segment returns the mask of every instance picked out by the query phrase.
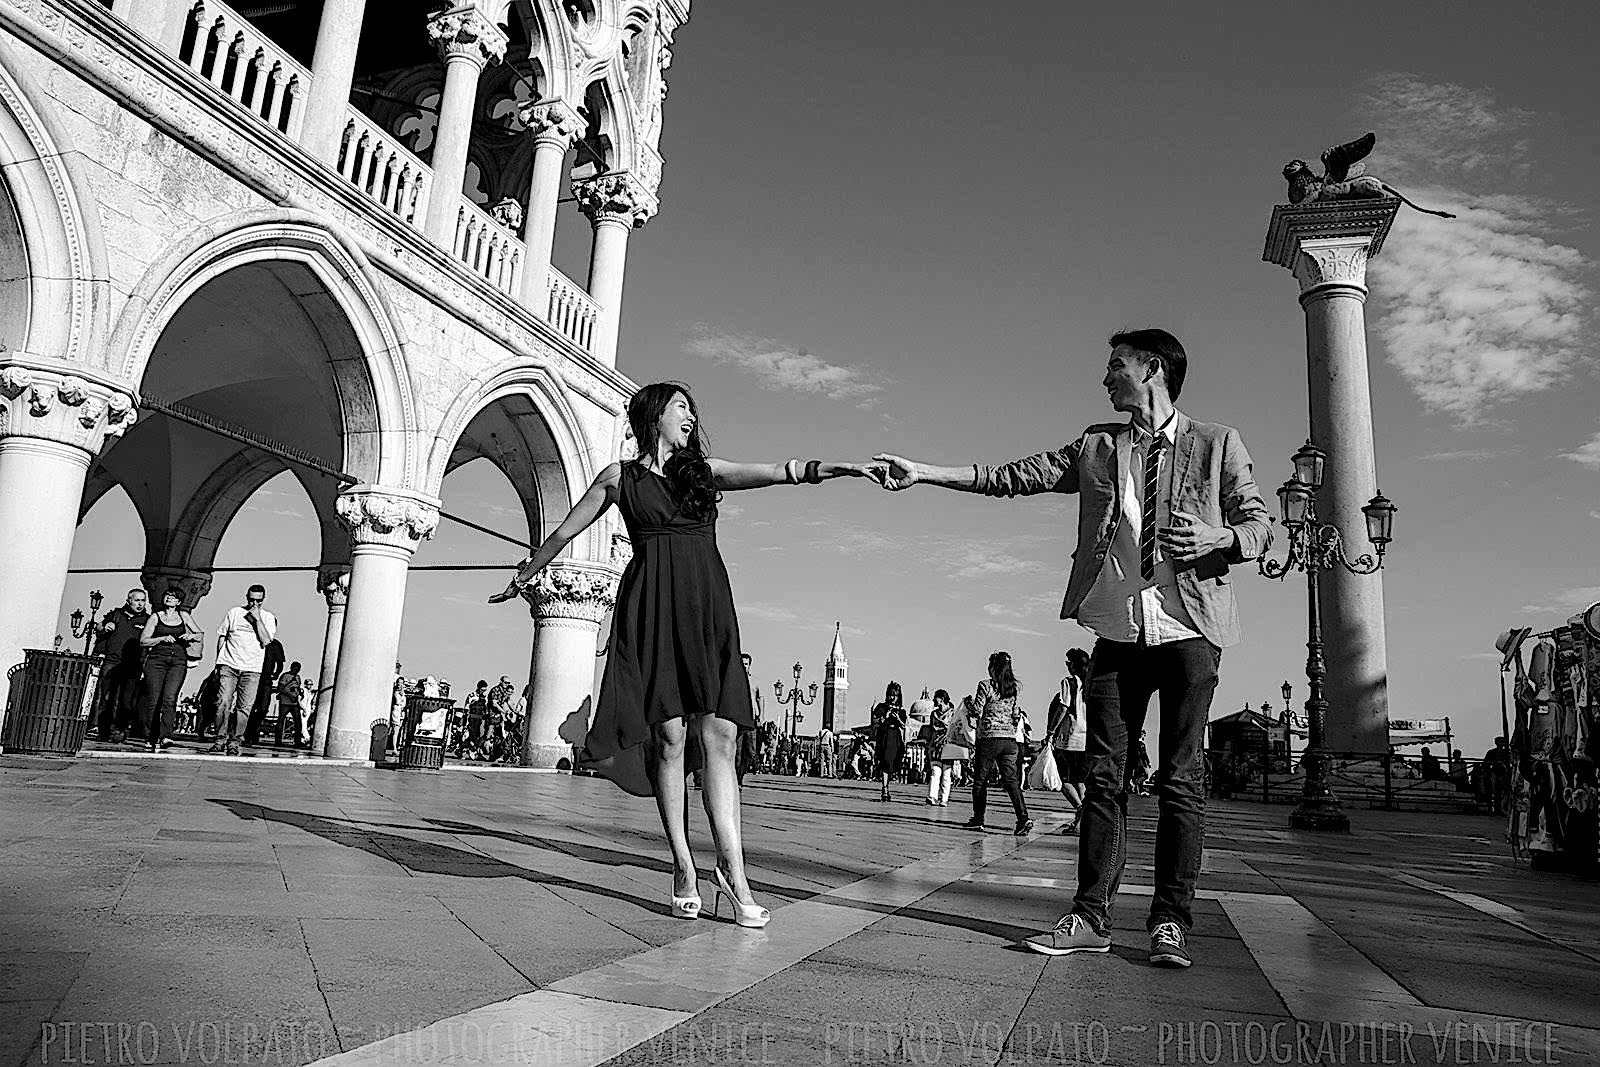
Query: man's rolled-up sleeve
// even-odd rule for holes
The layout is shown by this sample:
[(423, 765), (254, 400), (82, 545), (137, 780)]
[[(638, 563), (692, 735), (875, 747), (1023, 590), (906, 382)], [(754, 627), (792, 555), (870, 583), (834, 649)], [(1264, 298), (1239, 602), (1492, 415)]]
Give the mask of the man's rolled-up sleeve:
[(1081, 439), (1061, 448), (993, 466), (975, 465), (975, 491), (984, 495), (1010, 497), (1052, 492), (1059, 493), (1073, 493), (1079, 490), (1079, 459), (1081, 452)]
[(1273, 538), (1269, 510), (1254, 478), (1252, 461), (1237, 431), (1229, 428), (1223, 442), (1222, 477), (1220, 502), (1228, 524), (1235, 531), (1237, 542), (1234, 548), (1224, 554), (1229, 564), (1241, 564), (1261, 557), (1268, 551)]

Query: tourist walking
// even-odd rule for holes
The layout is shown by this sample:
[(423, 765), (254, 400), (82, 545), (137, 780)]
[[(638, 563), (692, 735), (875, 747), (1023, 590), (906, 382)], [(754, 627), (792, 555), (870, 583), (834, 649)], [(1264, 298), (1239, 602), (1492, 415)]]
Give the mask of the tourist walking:
[(934, 693), (932, 710), (927, 730), (928, 788), (926, 803), (931, 806), (947, 806), (957, 761), (966, 757), (967, 750), (953, 742), (955, 710), (947, 690), (939, 689)]
[(890, 781), (898, 772), (905, 749), (905, 738), (907, 723), (907, 712), (903, 704), (902, 686), (897, 681), (890, 681), (886, 687), (884, 700), (874, 708), (872, 715), (875, 726), (874, 747), (876, 755), (875, 774), (880, 784), (879, 802), (891, 802)]
[(164, 591), (160, 610), (148, 618), (139, 641), (143, 648), (144, 694), (140, 706), (141, 729), (151, 752), (167, 749), (176, 724), (177, 703), (187, 672), (191, 644), (201, 639), (201, 632), (189, 613), (182, 609), (183, 593), (175, 587)]
[(217, 665), (219, 669), (218, 707), (223, 720), (218, 733), (224, 733), (208, 751), (213, 753), (240, 754), (240, 741), (255, 703), (267, 648), (275, 639), (277, 620), (264, 606), (266, 589), (258, 584), (248, 587), (245, 605), (231, 607), (217, 629)]
[(306, 686), (300, 675), (302, 664), (295, 660), (277, 679), (278, 715), (275, 732), (275, 745), (282, 746), (286, 723), (292, 723), (290, 742), (293, 747), (299, 747), (303, 730), (302, 700)]
[(1087, 742), (1087, 720), (1084, 711), (1084, 690), (1089, 670), (1089, 653), (1077, 647), (1068, 650), (1065, 657), (1067, 672), (1062, 681), (1060, 691), (1052, 701), (1047, 729), (1049, 743), (1062, 784), (1061, 792), (1070, 805), (1071, 819), (1062, 829), (1063, 834), (1076, 833), (1081, 810), (1085, 783), (1088, 775)]
[(1030, 833), (1035, 824), (1028, 814), (1021, 790), (1021, 746), (1025, 739), (1025, 716), (1020, 701), (1021, 686), (1015, 676), (1009, 652), (998, 651), (990, 655), (987, 676), (979, 682), (971, 701), (977, 720), (977, 751), (973, 790), (973, 814), (965, 829), (984, 829), (988, 784), (997, 777), (1011, 800), (1016, 820), (1014, 834), (1020, 837)]
[(993, 496), (1080, 492), (1078, 537), (1060, 617), (1076, 620), (1097, 636), (1087, 690), (1089, 774), (1081, 820), (1078, 890), (1070, 914), (1026, 944), (1044, 954), (1109, 951), (1111, 912), (1126, 856), (1127, 761), (1129, 740), (1140, 734), (1152, 694), (1161, 694), (1153, 896), (1146, 928), (1151, 937), (1150, 962), (1161, 965), (1189, 966), (1186, 939), (1203, 846), (1203, 738), (1223, 648), (1239, 641), (1237, 608), (1228, 568), (1259, 558), (1271, 544), (1270, 520), (1239, 432), (1226, 426), (1194, 421), (1174, 406), (1186, 378), (1188, 359), (1182, 344), (1164, 329), (1115, 333), (1102, 384), (1114, 409), (1129, 416), (1129, 423), (1094, 425), (1066, 446), (998, 466), (934, 467), (885, 454), (885, 488), (902, 490), (919, 482)]
[(491, 602), (510, 601), (576, 537), (614, 504), (619, 508), (635, 550), (617, 590), (607, 662), (582, 761), (638, 795), (654, 795), (674, 866), (670, 913), (691, 920), (701, 913), (698, 877), (686, 831), (686, 776), (703, 763), (703, 798), (716, 846), (716, 904), (728, 896), (738, 925), (762, 928), (771, 916), (753, 897), (745, 872), (735, 753), (738, 731), (755, 727), (748, 675), (741, 656), (739, 629), (727, 572), (716, 543), (717, 504), (722, 492), (872, 474), (864, 465), (817, 461), (770, 464), (735, 463), (707, 457), (698, 413), (688, 389), (673, 382), (645, 386), (629, 402), (628, 415), (639, 458), (607, 466), (567, 516)]
[(150, 617), (147, 593), (141, 587), (128, 591), (125, 604), (109, 610), (101, 623), (94, 654), (104, 657), (108, 666), (101, 681), (98, 735), (100, 741), (122, 743), (139, 712), (143, 697), (141, 636)]

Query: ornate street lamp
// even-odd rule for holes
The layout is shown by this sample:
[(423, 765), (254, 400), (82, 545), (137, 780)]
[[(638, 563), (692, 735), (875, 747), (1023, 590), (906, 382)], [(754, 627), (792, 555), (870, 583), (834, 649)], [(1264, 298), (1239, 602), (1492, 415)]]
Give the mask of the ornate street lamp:
[(799, 708), (812, 704), (816, 698), (818, 686), (814, 681), (809, 685), (809, 698), (802, 692), (800, 682), (803, 666), (797, 662), (793, 668), (794, 683), (787, 697), (784, 693), (784, 683), (780, 680), (774, 682), (775, 693), (778, 703), (790, 705), (785, 712), (785, 734), (792, 737), (797, 733), (798, 724), (803, 718)]
[(85, 642), (84, 655), (89, 654), (91, 646), (96, 630), (96, 620), (103, 601), (103, 594), (99, 589), (90, 592), (90, 612), (86, 626), (84, 612), (80, 609), (75, 609), (68, 618), (74, 638), (82, 637)]
[[(1326, 673), (1319, 609), (1319, 572), (1341, 567), (1353, 574), (1371, 574), (1382, 568), (1386, 549), (1391, 540), (1395, 506), (1380, 493), (1361, 509), (1366, 519), (1367, 536), (1376, 553), (1349, 560), (1340, 530), (1332, 523), (1318, 520), (1315, 495), (1323, 479), (1326, 454), (1308, 441), (1293, 456), (1295, 475), (1278, 490), (1283, 522), (1289, 533), (1288, 556), (1282, 563), (1263, 557), (1259, 564), (1262, 575), (1279, 580), (1295, 569), (1307, 574), (1308, 604), (1308, 656), (1306, 670), (1310, 690), (1305, 706), (1309, 729), (1308, 744), (1301, 762), (1306, 774), (1301, 799), (1289, 822), (1296, 829), (1348, 831), (1349, 818), (1328, 783), (1325, 749), (1325, 722), (1328, 705), (1322, 694)], [(1283, 686), (1286, 704), (1292, 690), (1287, 680)]]
[(1292, 698), (1292, 684), (1287, 680), (1282, 683), (1281, 690), (1284, 705), (1287, 711)]

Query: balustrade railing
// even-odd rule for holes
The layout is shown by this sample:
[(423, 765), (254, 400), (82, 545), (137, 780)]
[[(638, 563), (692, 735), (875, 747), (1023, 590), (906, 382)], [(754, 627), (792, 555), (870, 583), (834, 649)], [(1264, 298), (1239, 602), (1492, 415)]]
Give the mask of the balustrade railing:
[(407, 224), (420, 229), (425, 215), (432, 182), (432, 171), (393, 136), (385, 132), (354, 108), (350, 106), (342, 139), (337, 169), (342, 176)]
[(544, 313), (547, 322), (583, 350), (589, 351), (599, 311), (598, 306), (589, 295), (552, 265), (548, 272), (548, 301)]
[(188, 12), (178, 58), (221, 91), (291, 139), (298, 139), (303, 118), (303, 102), (310, 85), (310, 72), (253, 27), (245, 18), (217, 0), (198, 0)]
[(504, 292), (515, 294), (518, 290), (526, 248), (512, 231), (466, 197), (461, 196), (452, 251), (466, 266)]

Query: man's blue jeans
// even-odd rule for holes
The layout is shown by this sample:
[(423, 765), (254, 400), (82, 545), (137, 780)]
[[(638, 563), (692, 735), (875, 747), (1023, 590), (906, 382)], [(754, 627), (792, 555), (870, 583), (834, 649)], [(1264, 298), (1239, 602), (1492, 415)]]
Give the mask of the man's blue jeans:
[(1098, 640), (1093, 651), (1087, 695), (1087, 752), (1090, 768), (1080, 819), (1079, 887), (1072, 908), (1102, 934), (1109, 933), (1111, 914), (1126, 858), (1129, 746), (1141, 737), (1151, 695), (1160, 695), (1161, 722), (1154, 788), (1158, 809), (1154, 862), (1154, 896), (1146, 928), (1173, 921), (1186, 931), (1192, 927), (1191, 909), (1203, 851), (1205, 795), (1203, 785), (1204, 733), (1218, 677), (1221, 650), (1202, 637), (1153, 646)]
[(219, 678), (218, 709), (222, 721), (219, 727), (219, 736), (225, 726), (227, 743), (236, 743), (242, 738), (255, 700), (261, 677), (261, 672), (241, 671), (231, 666), (219, 665), (217, 669)]

